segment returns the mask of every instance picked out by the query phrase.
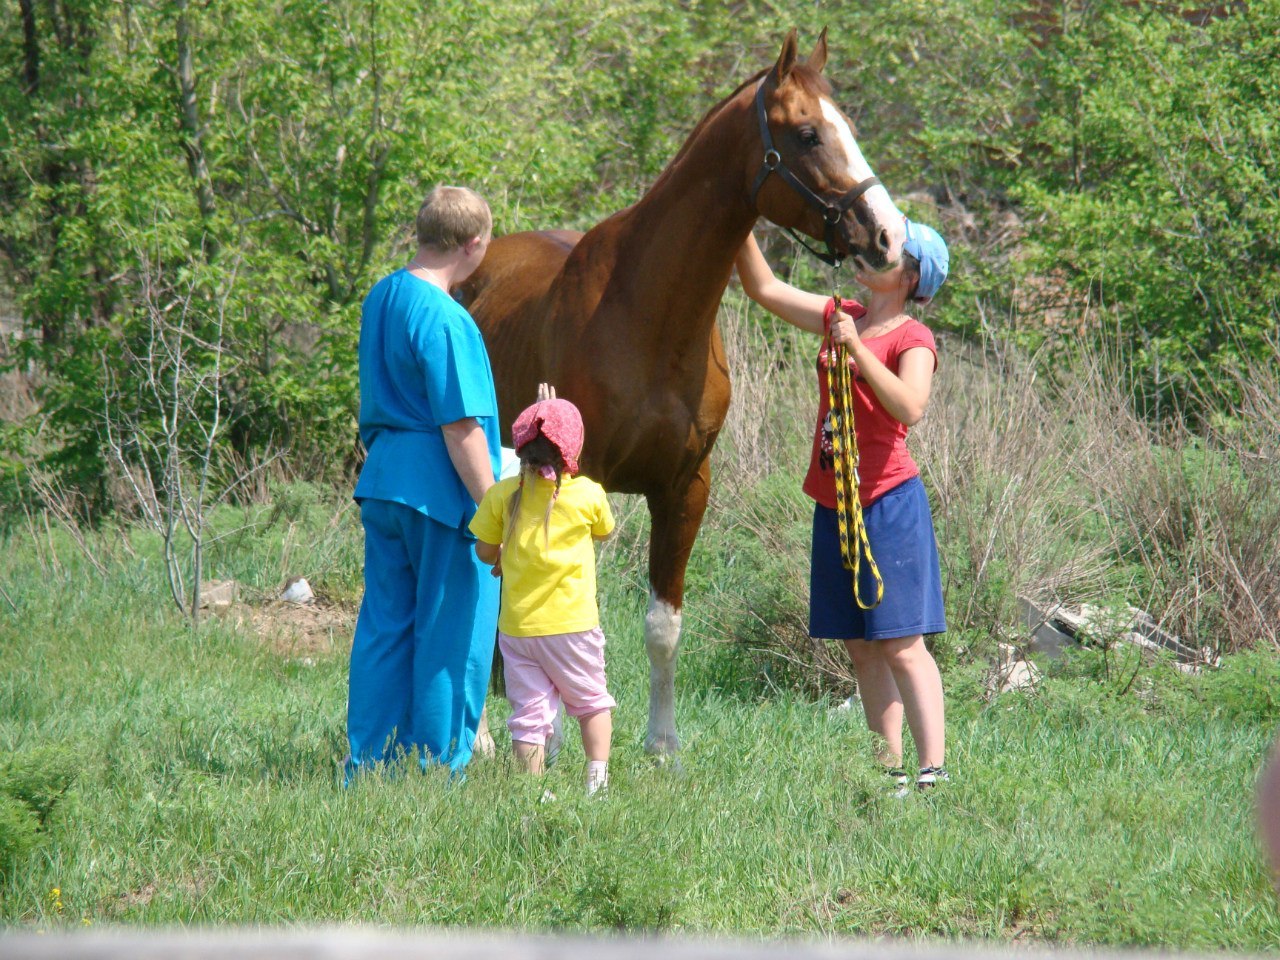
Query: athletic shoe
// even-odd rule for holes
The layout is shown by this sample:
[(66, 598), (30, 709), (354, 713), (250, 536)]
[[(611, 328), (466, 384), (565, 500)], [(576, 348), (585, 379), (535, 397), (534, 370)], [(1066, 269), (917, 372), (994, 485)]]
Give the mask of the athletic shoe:
[(936, 785), (950, 780), (949, 774), (943, 766), (921, 767), (916, 783), (916, 789), (921, 792), (927, 792), (933, 789)]

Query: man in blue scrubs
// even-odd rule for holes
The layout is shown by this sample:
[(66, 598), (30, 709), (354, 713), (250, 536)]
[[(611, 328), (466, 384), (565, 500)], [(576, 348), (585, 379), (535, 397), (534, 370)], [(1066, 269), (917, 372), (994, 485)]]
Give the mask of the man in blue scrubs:
[(466, 188), (440, 186), (429, 193), (416, 218), (418, 253), (408, 265), (378, 282), (363, 303), (359, 348), (360, 435), (368, 454), (355, 491), (365, 533), (365, 592), (356, 626), (350, 665), (347, 779), (371, 765), (416, 753), (422, 765), (441, 763), (457, 773), (470, 759), (487, 690), (495, 639), (499, 583), (475, 556), (467, 525), (500, 465), (498, 410), (491, 368), (480, 332), (469, 314), (447, 292), (479, 266), (491, 237), (492, 221), (486, 201)]

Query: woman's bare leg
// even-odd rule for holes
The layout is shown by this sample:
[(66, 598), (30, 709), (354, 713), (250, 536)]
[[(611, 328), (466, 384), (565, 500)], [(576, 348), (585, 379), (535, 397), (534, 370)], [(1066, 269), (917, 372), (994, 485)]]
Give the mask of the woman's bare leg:
[(945, 755), (945, 724), (943, 691), (941, 679), (936, 663), (926, 647), (922, 635), (877, 641), (901, 698), (907, 724), (915, 742), (920, 768), (943, 766)]
[(878, 756), (879, 761), (887, 767), (900, 767), (902, 762), (902, 730), (905, 702), (900, 694), (893, 674), (879, 642), (856, 639), (844, 642), (854, 665), (860, 698), (869, 729), (883, 740)]

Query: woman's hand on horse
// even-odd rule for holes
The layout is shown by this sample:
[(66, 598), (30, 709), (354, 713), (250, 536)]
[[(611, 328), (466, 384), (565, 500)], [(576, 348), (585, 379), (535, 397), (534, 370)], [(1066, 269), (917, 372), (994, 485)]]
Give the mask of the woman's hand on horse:
[(537, 399), (539, 402), (556, 398), (556, 393), (555, 388), (546, 382), (543, 382), (538, 385)]

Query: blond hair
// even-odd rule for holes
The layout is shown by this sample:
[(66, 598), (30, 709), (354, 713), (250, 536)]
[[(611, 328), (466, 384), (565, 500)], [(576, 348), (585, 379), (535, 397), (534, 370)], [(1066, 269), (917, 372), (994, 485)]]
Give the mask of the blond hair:
[(416, 218), (416, 231), (418, 243), (445, 252), (459, 248), (472, 238), (488, 236), (492, 228), (492, 215), (485, 200), (470, 188), (441, 185), (431, 190), (420, 208)]
[(507, 503), (508, 512), (504, 542), (509, 544), (514, 542), (516, 528), (523, 497), (525, 479), (534, 477), (542, 467), (549, 466), (555, 471), (555, 488), (549, 500), (543, 520), (544, 541), (549, 547), (549, 523), (553, 508), (560, 492), (566, 465), (558, 448), (540, 432), (537, 436), (520, 447), (517, 452), (521, 466), (518, 485)]

